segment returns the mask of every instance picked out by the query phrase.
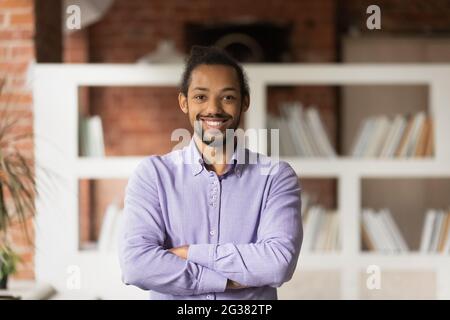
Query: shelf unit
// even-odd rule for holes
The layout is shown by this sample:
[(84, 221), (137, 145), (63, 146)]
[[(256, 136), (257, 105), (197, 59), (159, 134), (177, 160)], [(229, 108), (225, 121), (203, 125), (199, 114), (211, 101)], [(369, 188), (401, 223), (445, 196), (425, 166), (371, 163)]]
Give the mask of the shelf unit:
[[(36, 276), (38, 281), (48, 281), (61, 290), (67, 289), (66, 285), (70, 275), (68, 267), (72, 265), (80, 266), (82, 289), (106, 298), (145, 298), (147, 294), (137, 289), (123, 286), (120, 280), (120, 272), (116, 255), (79, 250), (79, 245), (77, 184), (79, 179), (127, 178), (143, 157), (82, 158), (78, 156), (78, 86), (177, 86), (183, 65), (158, 65), (152, 66), (109, 64), (37, 64), (34, 69), (34, 121), (36, 162), (48, 168), (59, 176), (58, 183), (50, 192), (46, 192), (43, 183), (46, 178), (43, 172), (38, 170), (35, 176), (42, 196), (36, 199), (37, 212), (36, 227)], [(336, 178), (338, 182), (338, 205), (342, 250), (337, 253), (306, 253), (302, 252), (294, 278), (304, 270), (318, 270), (339, 269), (340, 275), (341, 299), (358, 299), (359, 273), (372, 263), (387, 269), (408, 269), (425, 268), (435, 271), (437, 275), (437, 299), (450, 299), (450, 257), (438, 255), (424, 255), (414, 252), (403, 255), (385, 255), (363, 252), (360, 245), (361, 182), (363, 178), (377, 177), (441, 177), (450, 178), (450, 145), (447, 140), (450, 135), (450, 65), (366, 64), (252, 64), (244, 66), (248, 75), (251, 92), (251, 106), (245, 117), (245, 128), (266, 128), (266, 88), (270, 85), (306, 85), (419, 84), (428, 86), (430, 113), (434, 120), (435, 156), (431, 159), (355, 159), (347, 157), (339, 157), (335, 159), (311, 158), (285, 158), (301, 178)], [(265, 153), (266, 149), (265, 141), (249, 140), (250, 148)]]

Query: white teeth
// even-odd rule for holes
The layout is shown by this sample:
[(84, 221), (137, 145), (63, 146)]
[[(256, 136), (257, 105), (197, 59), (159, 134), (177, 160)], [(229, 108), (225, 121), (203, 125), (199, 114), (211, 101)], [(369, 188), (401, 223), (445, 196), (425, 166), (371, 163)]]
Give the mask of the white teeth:
[(220, 121), (205, 121), (208, 126), (212, 126), (215, 127), (213, 126), (217, 127), (221, 125), (223, 123)]

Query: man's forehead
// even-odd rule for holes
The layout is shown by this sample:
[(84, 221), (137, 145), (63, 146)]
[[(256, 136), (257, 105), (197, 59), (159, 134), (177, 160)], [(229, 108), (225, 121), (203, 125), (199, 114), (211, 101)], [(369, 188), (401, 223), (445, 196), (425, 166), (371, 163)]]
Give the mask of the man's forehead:
[(192, 87), (198, 86), (193, 84), (201, 85), (201, 87), (209, 86), (218, 85), (229, 87), (233, 87), (238, 86), (238, 80), (237, 75), (235, 69), (229, 66), (219, 65), (200, 65), (193, 70), (191, 76), (191, 83)]

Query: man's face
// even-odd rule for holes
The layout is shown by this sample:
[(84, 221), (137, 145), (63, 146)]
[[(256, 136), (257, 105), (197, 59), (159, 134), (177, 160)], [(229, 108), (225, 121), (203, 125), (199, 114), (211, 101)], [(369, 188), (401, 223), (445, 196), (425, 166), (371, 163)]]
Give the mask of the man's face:
[(237, 129), (240, 120), (241, 112), (247, 111), (249, 104), (249, 100), (247, 96), (242, 100), (241, 95), (239, 81), (236, 72), (232, 67), (221, 65), (200, 65), (191, 72), (191, 81), (188, 90), (188, 96), (186, 97), (180, 93), (179, 98), (179, 103), (182, 110), (188, 114), (190, 122), (194, 129), (195, 134), (205, 143), (210, 145), (218, 146), (226, 141), (225, 137), (226, 129)]

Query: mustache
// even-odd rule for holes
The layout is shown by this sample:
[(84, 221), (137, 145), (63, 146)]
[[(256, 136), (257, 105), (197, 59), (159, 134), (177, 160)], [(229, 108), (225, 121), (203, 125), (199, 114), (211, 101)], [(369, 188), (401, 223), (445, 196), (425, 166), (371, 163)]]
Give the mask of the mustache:
[(232, 117), (227, 114), (208, 114), (202, 115), (204, 114), (198, 114), (196, 117), (197, 120), (201, 120), (199, 119), (203, 117), (206, 118), (217, 118), (228, 119)]

